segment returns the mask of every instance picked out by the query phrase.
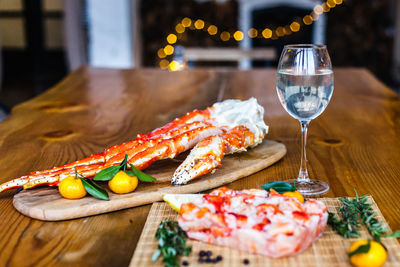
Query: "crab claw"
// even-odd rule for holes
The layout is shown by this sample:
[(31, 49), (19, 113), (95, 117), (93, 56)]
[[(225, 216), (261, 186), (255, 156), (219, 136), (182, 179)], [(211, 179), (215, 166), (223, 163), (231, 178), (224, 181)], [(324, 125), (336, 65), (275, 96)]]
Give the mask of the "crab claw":
[(207, 138), (203, 140), (195, 146), (191, 152), (182, 164), (178, 168), (175, 172), (172, 178), (171, 183), (174, 185), (178, 185), (185, 184), (191, 180), (196, 178), (211, 171), (216, 169), (221, 163), (223, 156), (224, 158), (225, 143), (224, 139), (218, 135)]
[(246, 148), (254, 144), (254, 135), (246, 126), (238, 126), (225, 133), (206, 138), (197, 144), (186, 159), (177, 169), (173, 175), (171, 182), (174, 185), (178, 185), (185, 184), (191, 180), (210, 172), (214, 172), (220, 165), (224, 155), (239, 152), (246, 151)]

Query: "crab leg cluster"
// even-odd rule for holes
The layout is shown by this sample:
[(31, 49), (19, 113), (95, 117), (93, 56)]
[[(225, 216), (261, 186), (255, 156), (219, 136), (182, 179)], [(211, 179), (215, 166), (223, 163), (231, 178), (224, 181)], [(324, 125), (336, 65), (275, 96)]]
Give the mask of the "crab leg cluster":
[[(196, 146), (186, 161), (176, 171), (172, 180), (172, 184), (182, 184), (203, 174), (212, 171), (219, 166), (224, 155), (246, 150), (246, 147), (254, 145), (255, 133), (239, 123), (221, 123), (221, 106), (225, 101), (203, 110), (195, 110), (169, 123), (146, 134), (139, 134), (136, 139), (119, 145), (115, 145), (102, 152), (74, 162), (47, 170), (33, 172), (0, 185), (0, 192), (13, 188), (30, 188), (42, 185), (56, 185), (67, 176), (73, 176), (76, 171), (86, 177), (93, 177), (100, 171), (108, 167), (119, 164), (127, 154), (129, 163), (140, 169), (144, 169), (157, 160), (172, 158), (183, 152)], [(245, 103), (249, 106), (257, 104), (255, 98), (246, 101), (232, 100), (228, 101), (236, 101), (236, 106), (231, 104), (222, 111), (229, 114), (235, 110), (238, 104)], [(263, 130), (258, 137), (262, 139), (267, 130)], [(189, 170), (190, 165), (194, 170)]]

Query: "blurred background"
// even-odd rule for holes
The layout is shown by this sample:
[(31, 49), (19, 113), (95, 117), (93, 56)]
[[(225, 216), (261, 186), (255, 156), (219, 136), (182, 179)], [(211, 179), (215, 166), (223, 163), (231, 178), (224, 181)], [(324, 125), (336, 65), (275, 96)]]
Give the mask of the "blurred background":
[(51, 87), (72, 71), (83, 65), (110, 68), (127, 68), (140, 67), (159, 68), (174, 72), (184, 67), (229, 67), (243, 69), (270, 67), (275, 68), (283, 45), (293, 43), (322, 43), (327, 45), (334, 67), (347, 66), (367, 68), (392, 89), (398, 91), (400, 80), (400, 4), (395, 0), (330, 0), (326, 1), (304, 0), (79, 0), (0, 0), (0, 41), (1, 53), (0, 76), (1, 85), (0, 100), (0, 118), (4, 118), (13, 106), (29, 99)]

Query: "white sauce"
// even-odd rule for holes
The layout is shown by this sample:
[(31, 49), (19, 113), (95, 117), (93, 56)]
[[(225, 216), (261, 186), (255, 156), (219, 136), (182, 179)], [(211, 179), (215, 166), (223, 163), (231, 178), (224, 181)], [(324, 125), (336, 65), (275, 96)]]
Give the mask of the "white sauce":
[(213, 104), (213, 111), (211, 115), (212, 120), (216, 122), (216, 126), (223, 127), (225, 126), (230, 129), (240, 125), (246, 126), (249, 130), (253, 132), (255, 137), (255, 143), (250, 147), (254, 147), (260, 144), (265, 135), (268, 133), (268, 127), (265, 123), (263, 119), (264, 111), (263, 107), (258, 104), (256, 99), (253, 97), (249, 99), (244, 101), (232, 99), (217, 103)]

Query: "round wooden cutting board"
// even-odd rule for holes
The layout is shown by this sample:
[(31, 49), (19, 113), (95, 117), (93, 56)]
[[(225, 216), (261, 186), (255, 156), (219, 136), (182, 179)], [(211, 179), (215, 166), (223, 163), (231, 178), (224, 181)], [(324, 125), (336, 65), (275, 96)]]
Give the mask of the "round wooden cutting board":
[(186, 185), (178, 186), (174, 186), (170, 184), (170, 180), (174, 171), (180, 164), (187, 154), (181, 155), (178, 159), (158, 161), (145, 171), (157, 179), (155, 183), (147, 183), (141, 182), (138, 187), (134, 192), (127, 194), (114, 194), (107, 189), (110, 197), (110, 201), (99, 200), (89, 196), (76, 200), (69, 200), (62, 197), (58, 192), (57, 188), (48, 187), (25, 190), (15, 195), (13, 202), (15, 208), (24, 215), (37, 219), (48, 221), (54, 221), (78, 218), (88, 216), (95, 215), (128, 208), (150, 203), (162, 200), (162, 196), (167, 193), (195, 193), (220, 186), (250, 175), (263, 169), (271, 165), (281, 159), (286, 153), (286, 147), (282, 144), (274, 141), (264, 140), (262, 144), (246, 152), (227, 156), (224, 158), (221, 166), (214, 174), (209, 174), (192, 181)]

